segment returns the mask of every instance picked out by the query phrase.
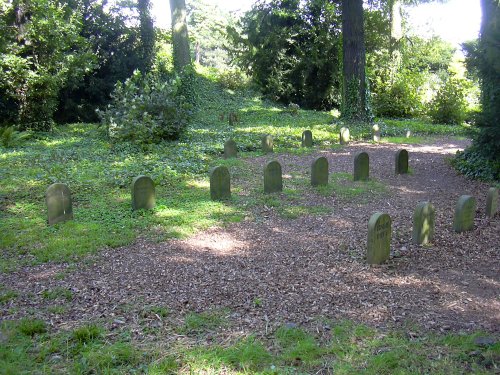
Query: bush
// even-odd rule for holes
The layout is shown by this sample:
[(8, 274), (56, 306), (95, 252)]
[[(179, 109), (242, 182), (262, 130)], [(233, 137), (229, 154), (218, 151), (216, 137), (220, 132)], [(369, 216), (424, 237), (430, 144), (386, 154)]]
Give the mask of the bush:
[(218, 75), (217, 79), (219, 83), (223, 88), (233, 90), (237, 90), (242, 89), (248, 84), (248, 80), (244, 73), (239, 70), (222, 70)]
[(456, 157), (452, 160), (452, 164), (457, 171), (466, 176), (473, 179), (477, 179), (485, 181), (500, 181), (500, 160), (493, 160), (489, 159), (482, 154), (480, 149), (476, 146), (472, 146), (462, 152), (457, 152)]
[(394, 83), (383, 83), (379, 85), (378, 92), (373, 95), (373, 105), (376, 115), (381, 117), (400, 118), (409, 118), (417, 116), (422, 113), (422, 97), (420, 88), (424, 82), (421, 74), (407, 72), (399, 74)]
[(467, 99), (466, 101), (467, 91), (471, 85), (467, 80), (454, 76), (450, 76), (445, 80), (443, 84), (439, 89), (430, 106), (429, 114), (434, 123), (457, 124), (463, 123), (467, 117)]
[(132, 141), (139, 144), (145, 144), (158, 143), (163, 140), (174, 140), (178, 139), (188, 123), (192, 106), (180, 92), (186, 90), (181, 78), (177, 77), (169, 80), (160, 79), (157, 75), (151, 73), (144, 76), (136, 70), (133, 75), (123, 83), (117, 83), (112, 98), (112, 102), (104, 112), (98, 112), (110, 138), (115, 141)]

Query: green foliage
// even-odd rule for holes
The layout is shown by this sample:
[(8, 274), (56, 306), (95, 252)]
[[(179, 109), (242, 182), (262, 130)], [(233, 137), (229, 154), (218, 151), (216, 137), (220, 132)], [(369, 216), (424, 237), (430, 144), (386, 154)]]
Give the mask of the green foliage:
[(26, 140), (31, 137), (31, 133), (26, 131), (22, 132), (15, 130), (14, 126), (7, 126), (0, 129), (0, 142), (3, 147), (8, 148), (18, 146)]
[(73, 294), (70, 289), (59, 287), (55, 287), (55, 288), (42, 291), (42, 296), (44, 299), (48, 299), (53, 300), (61, 298), (69, 301), (73, 299)]
[(123, 83), (117, 83), (113, 96), (113, 102), (107, 106), (106, 111), (100, 113), (103, 124), (107, 129), (109, 137), (114, 141), (130, 141), (140, 144), (146, 144), (157, 143), (163, 140), (173, 140), (178, 139), (187, 126), (191, 107), (186, 98), (179, 93), (183, 87), (181, 78), (164, 81), (158, 76), (153, 74), (142, 75), (139, 71), (135, 71), (133, 75)]
[(192, 334), (200, 334), (217, 328), (224, 324), (225, 324), (226, 320), (221, 311), (205, 311), (207, 312), (197, 313), (193, 312), (189, 313), (185, 316), (185, 320), (184, 325), (181, 330), (182, 332)]
[(41, 320), (25, 318), (25, 319), (20, 320), (17, 328), (18, 328), (19, 332), (27, 336), (33, 336), (37, 334), (41, 334), (46, 333), (47, 329), (45, 322)]
[(468, 148), (462, 152), (458, 152), (456, 156), (452, 161), (452, 165), (462, 174), (472, 179), (476, 179), (486, 181), (500, 181), (500, 160), (490, 156), (492, 155), (485, 156), (483, 151), (477, 145)]
[(286, 103), (294, 102), (305, 108), (325, 109), (340, 105), (340, 90), (341, 82), (340, 71), (341, 61), (340, 14), (336, 4), (324, 1), (288, 1), (274, 0), (269, 3), (259, 2), (243, 17), (240, 24), (241, 32), (234, 27), (229, 29), (229, 36), (232, 42), (231, 54), (238, 66), (254, 80), (268, 97)]
[(467, 80), (455, 76), (451, 76), (446, 78), (436, 95), (430, 104), (429, 114), (434, 123), (457, 124), (463, 123), (467, 116), (467, 102), (466, 98), (467, 92), (471, 85)]
[(239, 70), (235, 69), (229, 70), (223, 70), (218, 72), (217, 80), (222, 87), (226, 89), (235, 90), (240, 90), (245, 88), (248, 84), (248, 80), (244, 73)]
[(104, 329), (98, 325), (92, 324), (91, 325), (83, 326), (78, 328), (73, 331), (72, 335), (72, 339), (81, 344), (88, 344), (99, 339), (103, 337), (104, 333)]

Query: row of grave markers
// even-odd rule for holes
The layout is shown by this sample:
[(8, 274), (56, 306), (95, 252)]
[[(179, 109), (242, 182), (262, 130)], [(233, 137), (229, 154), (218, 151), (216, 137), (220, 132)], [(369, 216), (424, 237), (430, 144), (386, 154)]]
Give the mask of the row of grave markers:
[[(392, 230), (391, 231), (392, 220), (388, 214), (377, 212), (370, 217), (368, 224), (368, 235), (366, 259), (368, 264), (380, 264), (389, 259)], [(417, 206), (414, 212), (413, 217), (412, 242), (417, 245), (427, 244), (432, 242), (435, 230), (435, 207), (429, 202), (420, 202)], [(458, 200), (455, 209), (453, 223), (453, 230), (458, 233), (473, 230), (476, 207), (476, 199), (469, 195), (462, 195)], [(498, 207), (499, 191), (497, 188), (491, 187), (488, 192), (486, 204), (486, 215), (491, 218), (495, 215)]]
[[(238, 153), (237, 145), (235, 141), (230, 139), (224, 143), (224, 158), (230, 158), (237, 157)], [(273, 153), (274, 145), (274, 140), (271, 135), (267, 134), (261, 138), (261, 148), (264, 153)], [(302, 133), (301, 140), (301, 147), (313, 147), (313, 136), (311, 130), (306, 130)], [(350, 142), (350, 132), (348, 128), (342, 127), (340, 130), (339, 136), (340, 144), (345, 145)], [(373, 140), (376, 142), (380, 142), (380, 131), (378, 125), (373, 125)]]

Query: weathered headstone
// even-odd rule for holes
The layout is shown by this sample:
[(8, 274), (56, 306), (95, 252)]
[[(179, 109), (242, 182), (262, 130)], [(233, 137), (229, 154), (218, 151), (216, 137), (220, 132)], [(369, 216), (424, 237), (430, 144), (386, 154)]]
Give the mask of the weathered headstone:
[(132, 200), (132, 210), (144, 209), (148, 210), (154, 208), (155, 204), (155, 186), (153, 180), (149, 177), (141, 175), (134, 178), (131, 186)]
[(302, 147), (311, 147), (313, 146), (313, 142), (312, 133), (310, 130), (305, 130), (302, 134)]
[(48, 224), (50, 225), (74, 219), (73, 218), (72, 204), (71, 193), (69, 188), (66, 184), (60, 183), (54, 183), (47, 188), (45, 197), (46, 201), (48, 216)]
[(276, 161), (271, 161), (264, 167), (264, 192), (267, 193), (281, 192), (283, 188), (282, 173), (282, 169), (280, 163)]
[(411, 130), (407, 130), (406, 133), (406, 138), (410, 138), (412, 135), (412, 134)]
[(395, 173), (398, 174), (406, 174), (408, 173), (409, 163), (408, 159), (409, 159), (408, 151), (404, 149), (400, 149), (402, 150), (398, 150), (395, 156)]
[(380, 128), (378, 124), (374, 124), (372, 128), (373, 136), (373, 141), (376, 142), (380, 142), (381, 138)]
[(467, 195), (462, 195), (459, 199), (456, 206), (455, 211), (454, 218), (453, 227), (456, 232), (460, 232), (472, 230), (474, 227), (474, 221), (476, 206), (476, 201), (474, 197)]
[(384, 213), (379, 212), (372, 215), (368, 224), (368, 237), (367, 254), (366, 258), (368, 264), (380, 264), (389, 259), (390, 254), (391, 232), (391, 219), (389, 215)]
[(328, 185), (329, 171), (329, 166), (328, 161), (326, 157), (321, 156), (321, 157), (316, 158), (313, 162), (311, 166), (311, 185), (313, 186), (324, 185)]
[(414, 212), (413, 219), (413, 224), (412, 239), (413, 243), (418, 245), (431, 243), (434, 235), (435, 221), (435, 210), (433, 205), (429, 202), (420, 202), (417, 206)]
[(272, 153), (273, 151), (273, 137), (270, 135), (266, 135), (262, 137), (262, 151), (265, 153)]
[(489, 218), (493, 218), (494, 217), (496, 213), (498, 208), (499, 194), (499, 189), (494, 187), (491, 187), (488, 192), (486, 203), (486, 214)]
[(348, 144), (350, 140), (350, 133), (348, 128), (344, 127), (343, 126), (340, 130), (340, 144)]
[(224, 145), (224, 157), (225, 159), (232, 158), (236, 158), (238, 155), (238, 151), (237, 146), (235, 141), (231, 139), (230, 139), (226, 141)]
[(369, 155), (365, 152), (360, 152), (355, 155), (354, 162), (354, 172), (353, 177), (354, 181), (365, 181), (369, 179)]
[(210, 172), (210, 192), (212, 200), (226, 200), (231, 198), (230, 183), (230, 174), (228, 168), (224, 166), (214, 167)]

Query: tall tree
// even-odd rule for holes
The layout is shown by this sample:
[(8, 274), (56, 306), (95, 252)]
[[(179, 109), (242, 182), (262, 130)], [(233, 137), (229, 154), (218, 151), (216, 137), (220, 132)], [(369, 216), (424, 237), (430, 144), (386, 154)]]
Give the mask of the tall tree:
[(140, 47), (141, 57), (140, 66), (137, 68), (144, 73), (150, 70), (154, 58), (155, 48), (155, 32), (150, 10), (151, 8), (151, 4), (150, 0), (138, 0), (137, 7), (139, 15), (140, 25), (140, 35), (141, 43)]
[(173, 55), (174, 59), (174, 66), (177, 72), (181, 72), (185, 67), (191, 64), (190, 50), (189, 45), (188, 31), (186, 19), (187, 14), (185, 0), (170, 0), (170, 4), (172, 24)]
[(363, 0), (342, 0), (342, 23), (343, 45), (343, 77), (342, 106), (341, 111), (342, 117), (349, 120), (365, 122), (369, 120), (369, 113), (365, 71), (366, 58), (365, 53), (364, 27), (363, 14)]

